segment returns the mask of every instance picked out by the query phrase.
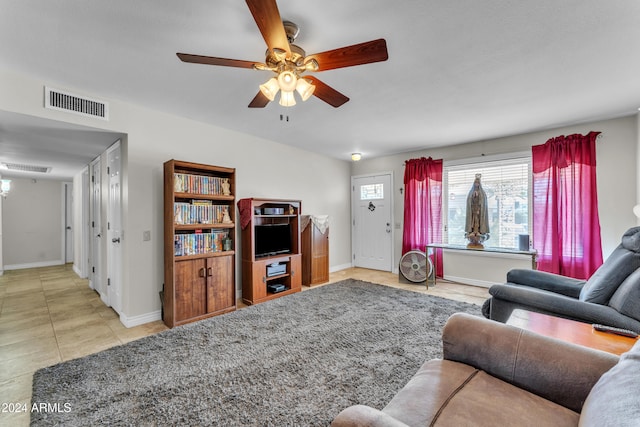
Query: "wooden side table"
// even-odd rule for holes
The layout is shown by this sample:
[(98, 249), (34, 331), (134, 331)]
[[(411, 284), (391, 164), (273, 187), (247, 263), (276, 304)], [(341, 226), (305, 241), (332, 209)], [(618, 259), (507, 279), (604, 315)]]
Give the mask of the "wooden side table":
[(546, 336), (562, 340), (576, 344), (619, 355), (627, 351), (636, 343), (637, 339), (594, 330), (591, 324), (576, 321), (552, 316), (520, 309), (515, 309), (506, 323), (510, 325), (534, 332)]

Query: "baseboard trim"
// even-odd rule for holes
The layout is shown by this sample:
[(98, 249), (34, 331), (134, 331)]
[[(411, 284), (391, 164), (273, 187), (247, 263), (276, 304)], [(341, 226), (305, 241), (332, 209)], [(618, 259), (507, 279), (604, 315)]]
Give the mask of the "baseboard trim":
[(120, 320), (123, 325), (128, 328), (138, 326), (155, 321), (162, 320), (161, 314), (161, 310), (152, 312), (136, 316), (128, 317), (124, 314), (120, 314)]
[(85, 279), (88, 277), (86, 276), (83, 277), (82, 272), (75, 264), (74, 265), (73, 263), (72, 269), (80, 278)]
[(489, 288), (495, 284), (494, 282), (473, 279), (465, 277), (461, 277), (445, 275), (443, 279), (458, 283), (487, 288)]
[(55, 261), (46, 261), (31, 263), (18, 264), (8, 265), (4, 265), (4, 270), (15, 270), (33, 268), (45, 267), (54, 266), (64, 265), (66, 263), (61, 260)]
[(351, 263), (347, 263), (349, 264), (344, 264), (330, 267), (330, 273), (332, 273), (346, 269), (353, 267)]

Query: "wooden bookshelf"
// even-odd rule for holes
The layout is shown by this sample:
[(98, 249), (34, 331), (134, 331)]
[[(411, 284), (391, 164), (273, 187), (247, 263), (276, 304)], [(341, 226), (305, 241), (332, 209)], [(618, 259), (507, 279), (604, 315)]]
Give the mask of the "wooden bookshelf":
[(163, 294), (163, 319), (168, 328), (236, 310), (235, 283), (235, 169), (174, 160), (164, 163), (164, 266), (165, 278)]

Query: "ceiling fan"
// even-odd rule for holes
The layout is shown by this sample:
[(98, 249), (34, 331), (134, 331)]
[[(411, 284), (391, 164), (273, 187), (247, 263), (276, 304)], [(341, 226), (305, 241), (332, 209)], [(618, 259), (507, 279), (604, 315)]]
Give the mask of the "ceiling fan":
[(312, 95), (337, 108), (350, 99), (313, 76), (304, 75), (305, 72), (318, 72), (388, 60), (388, 54), (385, 39), (378, 39), (307, 56), (304, 50), (293, 43), (299, 31), (297, 25), (288, 21), (282, 21), (275, 0), (245, 0), (268, 47), (264, 63), (181, 53), (176, 54), (183, 62), (271, 71), (277, 75), (260, 86), (260, 90), (248, 106), (252, 108), (264, 108), (280, 92), (280, 106), (295, 106), (294, 90), (298, 92), (304, 102)]

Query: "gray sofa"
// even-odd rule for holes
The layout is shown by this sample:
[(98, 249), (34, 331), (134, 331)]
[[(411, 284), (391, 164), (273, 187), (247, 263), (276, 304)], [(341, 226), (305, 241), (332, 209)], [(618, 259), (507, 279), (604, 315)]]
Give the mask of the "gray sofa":
[(552, 426), (640, 426), (640, 343), (621, 357), (547, 337), (479, 317), (458, 313), (449, 319), (443, 331), (443, 358), (426, 362), (400, 392), (381, 410), (362, 405), (351, 406), (339, 413), (332, 423), (332, 427), (363, 426), (533, 426), (537, 427)]
[(514, 309), (519, 308), (589, 323), (598, 323), (632, 330), (640, 333), (640, 227), (634, 227), (625, 232), (618, 246), (589, 280), (585, 281), (539, 271), (515, 269), (507, 273), (507, 283), (492, 286), (489, 290), (491, 296), (483, 305), (483, 314), (488, 318), (502, 322), (506, 322)]

